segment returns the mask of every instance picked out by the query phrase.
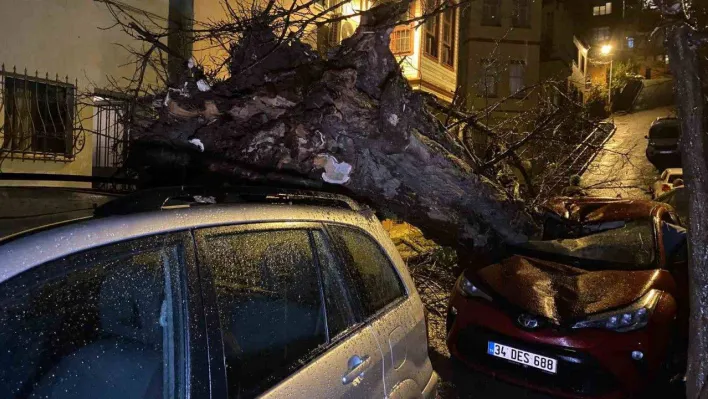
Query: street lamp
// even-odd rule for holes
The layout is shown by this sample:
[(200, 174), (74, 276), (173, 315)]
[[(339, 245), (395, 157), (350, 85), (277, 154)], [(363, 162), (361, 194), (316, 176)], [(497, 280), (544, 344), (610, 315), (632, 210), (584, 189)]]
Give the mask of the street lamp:
[(611, 87), (612, 81), (612, 74), (613, 60), (611, 55), (613, 47), (609, 44), (606, 44), (601, 47), (600, 51), (601, 55), (610, 57), (609, 81), (608, 84), (608, 104), (610, 107), (610, 112), (612, 112), (611, 103), (612, 85)]

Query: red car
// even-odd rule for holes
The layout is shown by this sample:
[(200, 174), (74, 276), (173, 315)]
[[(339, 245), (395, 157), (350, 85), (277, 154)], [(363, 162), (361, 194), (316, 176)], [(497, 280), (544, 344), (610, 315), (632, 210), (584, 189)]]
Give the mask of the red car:
[(480, 268), (468, 268), (460, 276), (452, 293), (448, 311), (447, 342), (452, 355), (472, 368), (506, 381), (565, 398), (616, 398), (641, 397), (651, 381), (680, 373), (687, 332), (686, 243), (685, 232), (670, 206), (657, 202), (587, 198), (583, 199), (561, 198), (550, 202), (545, 208), (552, 213), (544, 227), (544, 238), (513, 249), (513, 255), (496, 264)]

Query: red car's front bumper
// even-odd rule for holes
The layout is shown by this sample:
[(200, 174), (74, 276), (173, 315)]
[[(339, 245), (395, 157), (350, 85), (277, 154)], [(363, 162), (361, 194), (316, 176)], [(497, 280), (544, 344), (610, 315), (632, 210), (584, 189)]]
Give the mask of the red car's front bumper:
[[(676, 311), (673, 301), (659, 301), (649, 324), (641, 330), (621, 333), (598, 329), (565, 329), (553, 326), (544, 326), (534, 330), (524, 330), (516, 322), (517, 317), (503, 311), (492, 302), (478, 298), (467, 298), (454, 291), (449, 305), (456, 310), (449, 315), (447, 341), (451, 354), (472, 368), (512, 383), (565, 398), (599, 398), (608, 399), (633, 397), (640, 394), (656, 374), (666, 356), (673, 317), (668, 316)], [(487, 355), (487, 344), (490, 340), (495, 342), (557, 359), (557, 375)], [(632, 359), (632, 351), (641, 351), (644, 356), (640, 361)]]

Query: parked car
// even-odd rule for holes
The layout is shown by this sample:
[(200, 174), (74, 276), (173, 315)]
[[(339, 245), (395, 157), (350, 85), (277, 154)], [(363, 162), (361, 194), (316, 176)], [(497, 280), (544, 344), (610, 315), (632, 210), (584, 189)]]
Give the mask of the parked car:
[(656, 119), (652, 124), (646, 137), (648, 141), (646, 152), (647, 159), (660, 170), (670, 167), (681, 167), (680, 146), (680, 138), (681, 134), (680, 123), (678, 119), (674, 117), (665, 117)]
[(681, 222), (684, 227), (687, 227), (689, 222), (688, 193), (684, 185), (679, 187), (676, 187), (656, 198), (656, 201), (665, 203), (673, 207), (679, 217)]
[(674, 187), (674, 183), (678, 180), (683, 181), (683, 172), (682, 168), (667, 168), (661, 173), (660, 179), (655, 182), (650, 189), (652, 194), (652, 198), (655, 199), (659, 196), (673, 189)]
[(666, 380), (681, 373), (684, 362), (688, 320), (685, 230), (679, 226), (672, 209), (664, 204), (647, 201), (587, 198), (558, 198), (546, 205), (553, 215), (543, 238), (512, 248), (512, 255), (498, 263), (477, 270), (467, 269), (459, 277), (451, 295), (447, 323), (448, 334), (447, 343), (452, 355), (472, 368), (512, 383), (566, 398), (616, 398), (641, 397), (651, 381)]
[[(400, 256), (373, 214), (346, 197), (308, 192), (242, 188), (223, 191), (182, 188), (152, 190), (117, 198), (70, 220), (19, 232), (10, 232), (6, 226), (21, 226), (9, 217), (0, 220), (6, 227), (0, 245), (0, 397), (7, 398), (263, 398), (434, 398), (438, 379), (428, 357), (424, 307)], [(31, 211), (17, 218), (32, 218)]]

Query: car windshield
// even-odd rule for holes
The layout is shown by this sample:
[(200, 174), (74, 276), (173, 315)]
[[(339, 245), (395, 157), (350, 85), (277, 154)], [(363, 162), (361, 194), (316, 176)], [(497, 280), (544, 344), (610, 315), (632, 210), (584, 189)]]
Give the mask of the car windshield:
[(545, 253), (552, 257), (569, 258), (574, 265), (580, 263), (584, 260), (592, 261), (579, 267), (589, 267), (590, 263), (605, 262), (617, 265), (621, 269), (633, 269), (640, 270), (652, 267), (655, 262), (655, 256), (654, 233), (651, 219), (645, 219), (625, 223), (620, 227), (591, 234), (576, 238), (570, 238), (539, 241), (530, 241), (523, 247), (533, 251), (536, 255)]
[(650, 128), (649, 135), (649, 139), (677, 139), (680, 135), (680, 131), (679, 127), (677, 123), (663, 123), (654, 126)]

